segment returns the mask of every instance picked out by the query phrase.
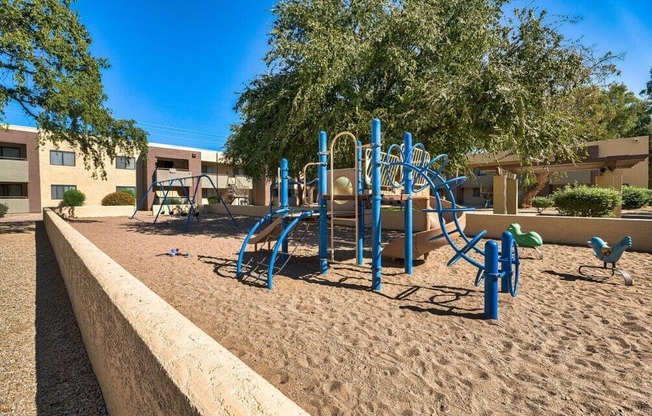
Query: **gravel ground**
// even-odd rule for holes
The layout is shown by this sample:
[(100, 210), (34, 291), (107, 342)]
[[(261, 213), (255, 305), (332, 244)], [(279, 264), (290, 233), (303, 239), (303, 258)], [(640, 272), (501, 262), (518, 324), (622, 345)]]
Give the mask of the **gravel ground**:
[(0, 340), (0, 415), (106, 415), (107, 413), (98, 382), (93, 372), (81, 338), (59, 269), (40, 216), (32, 214), (0, 218)]

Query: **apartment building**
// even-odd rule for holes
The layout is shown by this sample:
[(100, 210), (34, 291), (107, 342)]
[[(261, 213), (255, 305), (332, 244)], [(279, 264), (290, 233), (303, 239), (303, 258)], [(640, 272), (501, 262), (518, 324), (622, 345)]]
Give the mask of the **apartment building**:
[[(149, 210), (154, 206), (163, 202), (163, 197), (179, 199), (195, 196), (196, 203), (209, 204), (209, 197), (222, 196), (227, 203), (236, 204), (248, 204), (252, 202), (253, 182), (239, 171), (226, 163), (223, 153), (211, 150), (172, 145), (149, 143), (147, 158), (140, 158), (137, 162), (137, 184), (139, 201), (144, 197), (151, 185), (156, 184), (147, 195), (147, 200), (140, 209)], [(182, 178), (196, 177), (202, 175), (199, 180)]]
[[(645, 188), (649, 188), (650, 150), (649, 136), (641, 136), (614, 140), (588, 142), (581, 161), (576, 163), (567, 162), (548, 166), (532, 166), (535, 172), (546, 169), (551, 173), (549, 183), (538, 195), (545, 196), (568, 184), (581, 184), (607, 186), (619, 189), (624, 185), (631, 185)], [(492, 158), (486, 155), (474, 155), (469, 158), (469, 164), (473, 171), (473, 177), (458, 188), (456, 198), (459, 204), (481, 206), (485, 204), (485, 198), (493, 199), (495, 181), (500, 172), (514, 175), (522, 183), (520, 175), (522, 171), (519, 161), (513, 156), (505, 152)], [(522, 198), (522, 190), (518, 196)]]
[[(0, 202), (9, 205), (9, 213), (40, 212), (43, 207), (57, 207), (62, 201), (63, 193), (70, 189), (78, 189), (86, 195), (86, 205), (99, 205), (105, 195), (116, 191), (131, 190), (139, 199), (144, 196), (152, 183), (190, 176), (206, 175), (195, 185), (192, 180), (175, 181), (168, 196), (181, 198), (189, 192), (192, 197), (197, 187), (197, 202), (207, 204), (209, 197), (219, 194), (230, 203), (247, 204), (251, 202), (253, 184), (251, 180), (225, 163), (223, 153), (205, 149), (150, 143), (147, 157), (120, 155), (113, 161), (105, 160), (106, 179), (95, 178), (92, 171), (86, 170), (82, 155), (76, 152), (66, 144), (56, 146), (49, 142), (38, 147), (38, 130), (34, 128), (10, 125), (8, 129), (0, 129)], [(151, 192), (141, 209), (150, 210), (154, 204), (160, 203), (163, 188), (168, 182), (162, 184)]]

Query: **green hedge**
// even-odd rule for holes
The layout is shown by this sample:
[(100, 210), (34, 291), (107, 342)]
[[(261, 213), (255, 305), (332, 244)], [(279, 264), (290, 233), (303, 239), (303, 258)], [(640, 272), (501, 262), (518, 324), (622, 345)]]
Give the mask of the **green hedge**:
[(624, 186), (622, 189), (622, 209), (637, 209), (647, 205), (650, 200), (651, 195), (649, 189), (632, 186)]
[(0, 203), (0, 218), (4, 217), (7, 212), (8, 212), (9, 208), (8, 204)]
[(554, 200), (550, 197), (534, 197), (532, 200), (532, 207), (537, 208), (538, 212), (541, 213), (547, 208), (554, 206)]
[(122, 191), (117, 191), (119, 192), (114, 192), (106, 195), (101, 201), (101, 205), (106, 206), (112, 206), (135, 205), (135, 198), (131, 193)]
[(65, 206), (69, 206), (73, 207), (77, 206), (81, 206), (85, 203), (86, 198), (85, 194), (79, 190), (75, 189), (70, 189), (65, 191), (63, 195), (63, 203)]
[(555, 192), (552, 196), (556, 207), (558, 211), (561, 215), (571, 216), (592, 217), (614, 217), (615, 209), (620, 206), (622, 201), (620, 193), (616, 190), (608, 188), (599, 188), (582, 185), (575, 187), (568, 186)]
[(209, 204), (218, 204), (220, 201), (218, 197), (216, 196), (211, 196), (207, 198)]

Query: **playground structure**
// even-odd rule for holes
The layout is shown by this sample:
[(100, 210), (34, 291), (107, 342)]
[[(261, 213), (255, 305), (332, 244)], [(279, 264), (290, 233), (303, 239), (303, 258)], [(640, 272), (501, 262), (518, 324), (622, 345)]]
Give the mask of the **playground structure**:
[(485, 283), (484, 292), (484, 317), (487, 319), (498, 320), (498, 280), (501, 279), (501, 293), (508, 293), (513, 297), (517, 297), (520, 277), (519, 266), (518, 245), (513, 236), (510, 232), (506, 231), (502, 233), (501, 244), (501, 250), (499, 255), (498, 244), (492, 240), (488, 241), (485, 246), (485, 271), (483, 275), (483, 279)]
[[(625, 285), (629, 286), (633, 285), (633, 279), (629, 273), (623, 269), (617, 268), (616, 264), (626, 249), (632, 246), (632, 238), (626, 235), (619, 243), (611, 247), (603, 240), (599, 237), (594, 237), (586, 243), (592, 248), (594, 256), (604, 263), (602, 266), (580, 265), (578, 271), (583, 276), (593, 278), (608, 278), (613, 276), (617, 273), (623, 277)], [(610, 273), (607, 275), (598, 275), (589, 273), (588, 270), (602, 270)]]
[[(236, 221), (223, 198), (219, 193), (217, 188), (212, 180), (208, 175), (203, 174), (201, 175), (184, 177), (152, 182), (147, 190), (139, 202), (130, 219), (134, 219), (137, 213), (146, 202), (148, 197), (151, 192), (157, 192), (162, 188), (163, 199), (160, 203), (156, 214), (153, 223), (156, 224), (164, 206), (166, 207), (168, 215), (173, 215), (173, 209), (170, 205), (170, 199), (168, 196), (174, 187), (178, 184), (183, 193), (183, 205), (188, 205), (188, 211), (184, 213), (186, 217), (184, 227), (184, 231), (188, 230), (191, 218), (196, 218), (199, 222), (199, 212), (197, 208), (196, 197), (201, 179), (206, 178), (216, 192), (220, 201), (224, 206), (233, 224), (238, 228), (238, 225)], [(191, 186), (186, 185), (186, 181), (191, 181)], [(194, 189), (191, 197), (190, 193), (190, 188)]]
[[(372, 122), (371, 145), (363, 145), (349, 132), (338, 133), (333, 139), (329, 148), (325, 131), (319, 134), (319, 159), (316, 163), (318, 174), (318, 210), (293, 210), (288, 207), (288, 171), (287, 160), (283, 159), (281, 165), (280, 209), (271, 212), (259, 220), (251, 229), (242, 244), (237, 261), (237, 277), (241, 280), (249, 277), (266, 282), (269, 290), (273, 288), (273, 275), (284, 267), (292, 254), (289, 250), (288, 238), (302, 221), (317, 217), (319, 224), (319, 253), (320, 273), (326, 274), (331, 264), (335, 262), (336, 242), (334, 236), (335, 222), (338, 218), (333, 209), (337, 200), (353, 201), (354, 212), (356, 265), (370, 268), (372, 276), (371, 290), (381, 291), (381, 202), (384, 197), (381, 192), (381, 185), (387, 188), (403, 190), (401, 194), (391, 197), (404, 203), (404, 228), (406, 236), (412, 236), (413, 199), (422, 199), (428, 206), (420, 207), (423, 212), (436, 214), (431, 230), (422, 238), (434, 248), (448, 243), (456, 252), (446, 265), (451, 266), (463, 259), (478, 268), (475, 281), (478, 286), (484, 278), (485, 264), (472, 258), (469, 253), (472, 249), (484, 257), (485, 251), (476, 246), (487, 231), (482, 231), (471, 239), (463, 233), (463, 214), (474, 209), (456, 206), (453, 190), (467, 179), (463, 176), (447, 180), (443, 173), (449, 158), (444, 154), (431, 159), (420, 142), (412, 146), (411, 133), (405, 133), (402, 147), (394, 143), (381, 158), (381, 122), (376, 119)], [(335, 144), (341, 137), (353, 140), (355, 152), (354, 181), (355, 192), (349, 195), (336, 195), (332, 188), (328, 194), (327, 166), (330, 167), (330, 183), (334, 185), (334, 160)], [(243, 264), (247, 245), (275, 241), (267, 261)], [(402, 238), (395, 246), (402, 244), (406, 275), (413, 273), (413, 258), (422, 254), (418, 245), (416, 251), (413, 238)], [(371, 200), (371, 260), (366, 266), (363, 256), (363, 245), (365, 238), (365, 202)], [(462, 240), (463, 246), (459, 247), (454, 239), (457, 234)], [(256, 234), (261, 227), (271, 221), (275, 221), (264, 230)], [(363, 176), (363, 149), (366, 154)], [(509, 264), (517, 264), (518, 257)]]

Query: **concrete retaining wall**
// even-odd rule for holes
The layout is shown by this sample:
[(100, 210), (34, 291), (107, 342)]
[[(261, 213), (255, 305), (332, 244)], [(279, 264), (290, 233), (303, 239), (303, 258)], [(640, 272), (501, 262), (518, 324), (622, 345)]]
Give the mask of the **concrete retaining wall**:
[(107, 217), (130, 217), (134, 212), (136, 206), (123, 205), (125, 206), (111, 206), (89, 205), (89, 206), (67, 207), (69, 206), (52, 208), (56, 213), (66, 218), (84, 218)]
[(486, 228), (488, 238), (500, 239), (502, 232), (508, 228), (511, 223), (519, 223), (523, 232), (535, 231), (541, 235), (545, 243), (553, 243), (579, 245), (585, 245), (591, 237), (598, 236), (611, 244), (615, 244), (621, 240), (623, 236), (628, 235), (632, 237), (633, 243), (632, 250), (652, 252), (652, 220), (639, 219), (605, 218), (593, 218), (553, 216), (508, 215), (476, 213), (467, 213), (465, 233), (473, 236)]
[(187, 319), (106, 255), (52, 211), (46, 208), (43, 217), (47, 232), (55, 252), (85, 345), (111, 415), (132, 415), (141, 414), (164, 415), (303, 415), (307, 414), (275, 388)]

